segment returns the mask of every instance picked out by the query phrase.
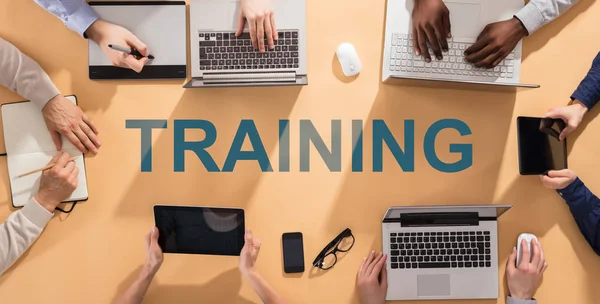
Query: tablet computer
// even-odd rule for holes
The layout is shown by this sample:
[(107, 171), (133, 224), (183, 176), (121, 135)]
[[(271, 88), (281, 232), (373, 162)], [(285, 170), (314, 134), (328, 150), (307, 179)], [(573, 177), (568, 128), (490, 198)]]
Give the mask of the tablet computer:
[(517, 117), (517, 124), (519, 159), (519, 170), (521, 175), (542, 175), (551, 170), (559, 170), (567, 168), (567, 146), (566, 139), (562, 141), (559, 140), (559, 135), (565, 127), (565, 123), (559, 119), (528, 117)]
[(159, 232), (159, 245), (164, 253), (197, 254), (239, 256), (244, 245), (245, 223), (244, 210), (235, 208), (222, 208), (187, 206), (176, 206), (154, 205), (155, 224)]

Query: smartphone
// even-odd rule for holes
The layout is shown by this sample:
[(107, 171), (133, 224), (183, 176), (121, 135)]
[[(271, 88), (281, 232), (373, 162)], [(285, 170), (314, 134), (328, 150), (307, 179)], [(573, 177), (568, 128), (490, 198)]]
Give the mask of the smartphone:
[(303, 240), (302, 233), (298, 232), (292, 233), (284, 233), (282, 236), (283, 258), (284, 264), (284, 273), (301, 273), (305, 271), (304, 260), (303, 244)]

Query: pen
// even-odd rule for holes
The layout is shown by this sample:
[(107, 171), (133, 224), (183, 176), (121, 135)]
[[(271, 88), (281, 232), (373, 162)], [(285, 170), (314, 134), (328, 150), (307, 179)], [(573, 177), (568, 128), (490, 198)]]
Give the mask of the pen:
[[(16, 179), (18, 179), (36, 173), (52, 169), (56, 164), (54, 163), (41, 168), (25, 173), (22, 174), (17, 176)], [(75, 161), (80, 156), (74, 156), (76, 157), (72, 157), (69, 161)]]
[[(111, 44), (109, 44), (108, 47), (114, 50), (122, 52), (138, 57), (145, 57), (136, 50), (134, 49), (123, 47), (117, 45)], [(155, 57), (151, 54), (147, 56), (150, 59), (154, 59)]]

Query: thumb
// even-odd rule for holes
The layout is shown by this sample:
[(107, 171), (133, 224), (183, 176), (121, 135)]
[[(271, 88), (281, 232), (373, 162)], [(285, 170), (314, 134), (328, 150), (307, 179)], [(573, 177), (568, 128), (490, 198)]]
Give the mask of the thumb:
[(562, 116), (560, 111), (559, 109), (561, 108), (552, 108), (543, 116), (547, 118), (562, 119)]
[(242, 9), (240, 9), (239, 17), (238, 20), (238, 24), (236, 32), (236, 36), (238, 36), (242, 34), (244, 28), (245, 22), (245, 17), (244, 17)]
[(382, 268), (381, 277), (381, 286), (382, 290), (387, 291), (388, 287), (387, 270), (387, 266), (384, 262), (384, 267)]
[(151, 244), (156, 244), (158, 243), (159, 233), (157, 228), (155, 227), (153, 227), (151, 231), (151, 237), (150, 235)]
[(507, 264), (507, 271), (510, 272), (514, 271), (516, 268), (516, 263), (517, 251), (515, 247), (514, 246), (511, 254), (508, 259)]
[(141, 60), (137, 60), (134, 56), (130, 55), (126, 55), (126, 56), (124, 59), (124, 63), (131, 69), (138, 73), (139, 73), (142, 71), (143, 67)]
[(125, 40), (129, 45), (131, 47), (135, 49), (141, 54), (144, 56), (148, 56), (149, 52), (147, 46), (140, 40), (134, 35), (131, 32), (130, 34), (126, 36)]
[(575, 130), (575, 127), (570, 126), (572, 125), (567, 125), (563, 131), (561, 133), (559, 137), (559, 138), (562, 142), (571, 132)]
[(62, 148), (62, 139), (60, 133), (51, 130), (50, 133), (53, 141), (56, 147), (57, 151), (60, 151)]
[(552, 178), (563, 177), (568, 177), (569, 175), (569, 170), (567, 169), (564, 169), (560, 170), (551, 170), (547, 172), (547, 175)]

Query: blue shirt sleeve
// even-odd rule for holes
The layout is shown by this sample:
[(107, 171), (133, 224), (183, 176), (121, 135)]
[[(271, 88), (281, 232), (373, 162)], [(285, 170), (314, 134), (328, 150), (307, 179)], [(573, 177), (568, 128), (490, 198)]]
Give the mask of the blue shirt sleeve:
[(559, 194), (565, 199), (576, 222), (581, 232), (592, 248), (600, 256), (600, 225), (600, 199), (593, 194), (578, 177), (576, 180), (564, 189), (558, 191)]
[(60, 19), (67, 27), (81, 36), (85, 36), (85, 32), (92, 23), (99, 19), (99, 17), (87, 3), (83, 0), (35, 0), (36, 3), (52, 14)]
[(576, 99), (580, 101), (586, 105), (589, 110), (600, 100), (600, 54), (599, 52), (592, 64), (592, 66), (589, 71), (587, 75), (581, 82), (575, 92), (572, 94), (571, 99)]

